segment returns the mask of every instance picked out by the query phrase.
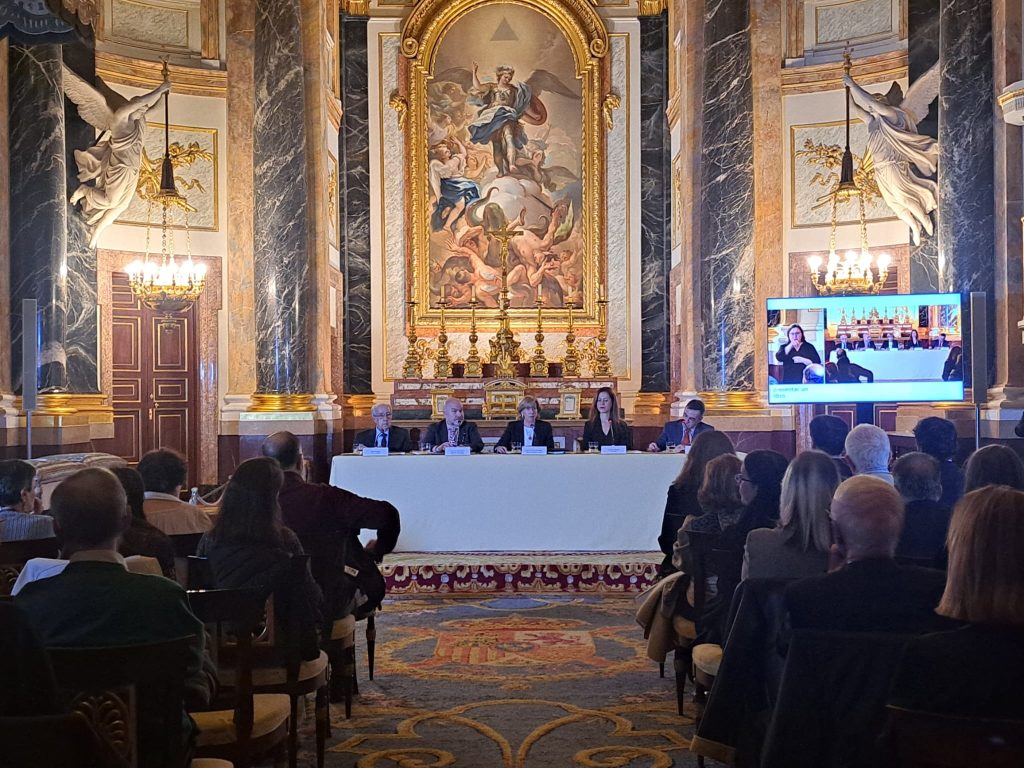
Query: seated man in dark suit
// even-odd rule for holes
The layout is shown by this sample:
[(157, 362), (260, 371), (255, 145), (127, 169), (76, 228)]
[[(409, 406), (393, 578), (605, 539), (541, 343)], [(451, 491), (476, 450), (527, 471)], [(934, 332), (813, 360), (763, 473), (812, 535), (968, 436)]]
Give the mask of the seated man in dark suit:
[(825, 575), (801, 580), (786, 588), (785, 601), (792, 628), (854, 632), (917, 633), (951, 627), (950, 622), (933, 612), (944, 590), (945, 578), (941, 571), (897, 564), (893, 558), (903, 524), (904, 503), (895, 488), (877, 477), (858, 475), (841, 483), (834, 496), (831, 509), (835, 541), (833, 545), (833, 571)]
[(406, 453), (415, 450), (407, 430), (392, 425), (392, 410), (390, 405), (378, 403), (371, 410), (371, 416), (375, 423), (375, 427), (357, 433), (354, 440), (354, 445), (367, 447), (385, 447), (391, 452)]
[[(186, 679), (186, 694), (189, 705), (200, 708), (208, 704), (213, 680), (203, 670), (204, 631), (202, 623), (191, 613), (185, 591), (178, 584), (162, 577), (127, 572), (124, 559), (117, 552), (118, 538), (130, 523), (125, 492), (116, 477), (104, 468), (86, 468), (60, 483), (51, 496), (51, 511), (70, 563), (60, 574), (26, 584), (15, 599), (47, 646), (111, 646), (153, 643), (189, 636), (195, 638)], [(183, 711), (186, 724), (183, 733), (191, 739), (191, 724)]]
[(484, 445), (476, 425), (472, 422), (465, 421), (463, 405), (457, 398), (447, 398), (443, 410), (444, 418), (428, 427), (421, 441), (431, 444), (433, 453), (442, 453), (446, 447), (469, 446), (474, 454), (483, 450)]
[(912, 452), (903, 455), (893, 464), (892, 471), (895, 487), (905, 501), (905, 522), (896, 551), (896, 556), (912, 558), (940, 566), (944, 563), (946, 538), (951, 516), (951, 509), (940, 502), (942, 487), (938, 460), (922, 452)]
[(699, 434), (713, 430), (714, 427), (703, 422), (706, 407), (702, 400), (696, 399), (691, 399), (684, 406), (682, 419), (665, 423), (663, 430), (655, 442), (650, 443), (647, 450), (653, 452), (665, 451), (670, 444), (675, 447), (671, 451), (677, 453), (686, 451)]
[(538, 401), (533, 397), (528, 395), (523, 397), (517, 407), (520, 419), (509, 423), (495, 447), (495, 453), (506, 453), (514, 447), (517, 443), (519, 447), (545, 446), (550, 452), (555, 449), (552, 430), (550, 423), (538, 419), (539, 411)]

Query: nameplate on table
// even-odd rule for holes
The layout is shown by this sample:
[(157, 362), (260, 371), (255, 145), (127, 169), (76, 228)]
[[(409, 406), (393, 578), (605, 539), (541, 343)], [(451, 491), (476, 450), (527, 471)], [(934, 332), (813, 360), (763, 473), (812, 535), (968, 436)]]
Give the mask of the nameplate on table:
[(546, 446), (524, 446), (522, 449), (522, 455), (547, 455), (548, 451)]
[(605, 445), (601, 447), (601, 454), (627, 454), (627, 447), (624, 445)]
[(471, 454), (471, 450), (469, 446), (447, 446), (444, 450), (444, 456), (468, 456)]
[(362, 456), (389, 456), (389, 449), (386, 447), (364, 447), (362, 451)]

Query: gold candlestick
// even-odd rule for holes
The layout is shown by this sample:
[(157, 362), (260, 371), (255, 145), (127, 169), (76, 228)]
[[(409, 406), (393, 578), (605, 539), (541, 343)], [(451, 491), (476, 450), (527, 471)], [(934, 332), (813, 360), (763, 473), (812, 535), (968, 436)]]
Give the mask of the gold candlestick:
[(440, 310), (440, 323), (438, 337), (437, 336), (438, 346), (435, 358), (434, 379), (446, 379), (450, 377), (452, 373), (450, 360), (447, 346), (448, 342), (445, 323), (445, 310), (449, 304), (448, 299), (442, 298), (437, 305)]
[(533, 377), (546, 377), (548, 374), (548, 365), (542, 344), (544, 337), (542, 324), (543, 320), (542, 312), (543, 300), (538, 296), (536, 301), (537, 315), (537, 331), (535, 335), (536, 345), (533, 350), (533, 354), (530, 363), (530, 375)]
[(593, 372), (595, 376), (611, 376), (610, 361), (606, 344), (608, 334), (607, 313), (608, 300), (602, 286), (597, 302), (599, 319), (598, 344), (594, 360)]
[(417, 333), (415, 323), (415, 308), (418, 302), (411, 298), (407, 303), (409, 309), (408, 313), (407, 330), (408, 350), (403, 367), (403, 377), (409, 379), (422, 379), (422, 359), (417, 349)]
[(474, 285), (470, 302), (471, 314), (471, 324), (469, 337), (470, 345), (465, 364), (464, 376), (467, 378), (478, 378), (482, 377), (482, 361), (476, 344), (478, 337), (476, 330), (476, 322), (475, 317), (476, 309), (480, 302), (477, 300)]
[(569, 300), (565, 302), (568, 312), (568, 325), (565, 339), (566, 345), (566, 351), (562, 361), (564, 377), (580, 377), (580, 360), (579, 353), (575, 345), (575, 336), (573, 328), (573, 319), (574, 301)]
[(508, 270), (509, 240), (523, 233), (518, 230), (509, 230), (506, 224), (502, 229), (486, 231), (487, 235), (498, 240), (500, 244), (500, 252), (502, 276), (502, 287), (499, 306), (499, 328), (494, 337), (489, 340), (490, 350), (490, 362), (496, 365), (496, 375), (500, 377), (511, 377), (515, 375), (515, 365), (520, 359), (520, 345), (511, 329), (509, 313)]

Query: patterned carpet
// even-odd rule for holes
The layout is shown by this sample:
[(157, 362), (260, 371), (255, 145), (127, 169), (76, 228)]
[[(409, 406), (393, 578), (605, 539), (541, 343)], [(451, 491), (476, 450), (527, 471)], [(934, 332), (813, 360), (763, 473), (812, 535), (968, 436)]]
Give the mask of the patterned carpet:
[[(398, 598), (389, 600), (377, 623), (378, 633), (375, 681), (367, 681), (365, 648), (359, 647), (361, 692), (350, 720), (345, 720), (342, 707), (332, 706), (332, 738), (328, 746), (327, 765), (331, 768), (599, 768), (665, 768), (697, 765), (687, 748), (693, 729), (693, 718), (676, 715), (672, 674), (661, 680), (656, 665), (645, 657), (641, 629), (634, 621), (635, 602), (627, 597), (582, 595), (500, 595), (485, 597)], [(302, 766), (315, 766), (311, 722), (304, 724)]]

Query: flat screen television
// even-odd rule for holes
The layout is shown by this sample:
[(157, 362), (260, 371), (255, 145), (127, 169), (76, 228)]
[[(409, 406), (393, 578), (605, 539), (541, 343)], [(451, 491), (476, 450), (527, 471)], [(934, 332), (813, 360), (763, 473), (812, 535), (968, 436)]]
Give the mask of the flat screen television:
[(768, 396), (770, 404), (872, 402), (959, 401), (964, 399), (961, 294), (909, 294), (899, 295), (767, 299)]

